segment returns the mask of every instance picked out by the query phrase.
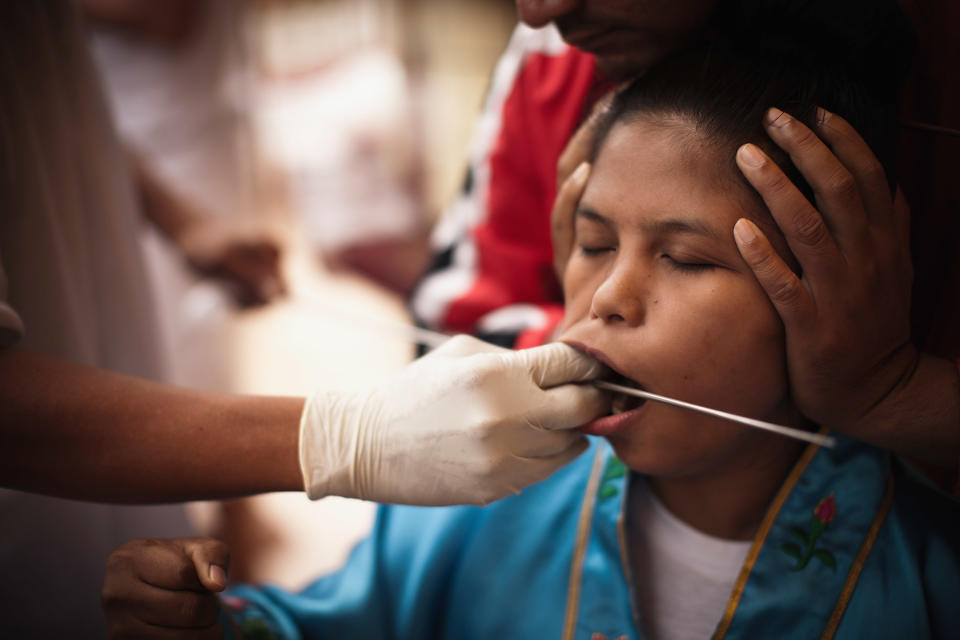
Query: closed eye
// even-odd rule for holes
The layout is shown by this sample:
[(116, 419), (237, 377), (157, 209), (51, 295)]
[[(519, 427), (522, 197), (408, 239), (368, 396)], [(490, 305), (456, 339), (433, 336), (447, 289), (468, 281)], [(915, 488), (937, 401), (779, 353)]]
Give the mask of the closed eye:
[(580, 252), (585, 256), (589, 257), (598, 256), (615, 250), (615, 248), (611, 246), (586, 246), (581, 244), (579, 247)]
[(678, 260), (667, 254), (662, 254), (661, 258), (666, 261), (670, 268), (683, 272), (693, 273), (717, 268), (717, 265), (710, 263), (686, 262)]

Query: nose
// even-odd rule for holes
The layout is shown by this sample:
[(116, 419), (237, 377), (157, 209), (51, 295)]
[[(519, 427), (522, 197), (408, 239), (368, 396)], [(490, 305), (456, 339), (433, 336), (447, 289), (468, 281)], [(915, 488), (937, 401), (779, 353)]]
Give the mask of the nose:
[(590, 314), (607, 324), (624, 324), (628, 326), (638, 326), (644, 321), (649, 293), (649, 286), (642, 268), (633, 261), (624, 261), (616, 264), (594, 293), (591, 303)]
[(572, 11), (581, 4), (580, 0), (516, 0), (517, 11), (520, 20), (529, 26), (536, 28), (544, 26), (561, 16)]

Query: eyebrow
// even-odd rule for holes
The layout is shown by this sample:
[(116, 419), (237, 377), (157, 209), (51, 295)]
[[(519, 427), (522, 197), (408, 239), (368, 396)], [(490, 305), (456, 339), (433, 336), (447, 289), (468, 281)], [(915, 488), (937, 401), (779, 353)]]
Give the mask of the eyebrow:
[[(718, 241), (723, 239), (715, 228), (695, 219), (671, 218), (667, 219), (659, 219), (642, 223), (638, 225), (643, 231), (653, 234), (665, 235), (686, 234), (693, 234), (705, 236)], [(589, 208), (581, 207), (575, 211), (575, 217), (581, 217), (611, 227), (617, 226), (614, 222), (608, 218)]]

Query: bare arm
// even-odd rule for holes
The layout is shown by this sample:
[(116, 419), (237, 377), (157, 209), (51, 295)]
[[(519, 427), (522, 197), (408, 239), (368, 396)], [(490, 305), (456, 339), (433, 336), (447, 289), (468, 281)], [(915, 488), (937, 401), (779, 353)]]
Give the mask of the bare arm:
[(261, 228), (226, 222), (217, 217), (199, 209), (146, 165), (136, 153), (131, 151), (128, 156), (145, 215), (150, 222), (173, 243), (190, 266), (201, 275), (217, 278), (229, 284), (237, 302), (242, 305), (266, 304), (285, 292), (286, 287), (281, 272), (281, 250), (278, 242)]
[(254, 397), (207, 393), (164, 385), (15, 350), (0, 351), (0, 486), (70, 498), (121, 503), (149, 503), (233, 497), (267, 491), (303, 489), (297, 454), (299, 420), (304, 401), (298, 398)]

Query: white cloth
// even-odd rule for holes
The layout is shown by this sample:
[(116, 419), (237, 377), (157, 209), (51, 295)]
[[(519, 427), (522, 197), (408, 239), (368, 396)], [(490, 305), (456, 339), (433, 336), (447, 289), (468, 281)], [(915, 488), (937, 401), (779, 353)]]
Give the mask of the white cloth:
[[(256, 212), (256, 197), (253, 143), (248, 109), (251, 90), (243, 28), (246, 3), (240, 0), (197, 0), (187, 34), (176, 43), (162, 42), (121, 29), (89, 23), (88, 32), (93, 57), (103, 82), (120, 139), (164, 185), (204, 215), (242, 223), (251, 222)], [(189, 268), (176, 248), (156, 230), (148, 227), (140, 237), (157, 306), (161, 345), (168, 354), (167, 382), (218, 391), (231, 391), (232, 375), (221, 339), (224, 321), (233, 310), (232, 298), (220, 287), (204, 280)]]
[(253, 215), (253, 145), (247, 108), (251, 99), (246, 49), (242, 32), (245, 3), (239, 0), (205, 0), (196, 8), (197, 15), (182, 43), (161, 43), (113, 28), (90, 25), (88, 29), (93, 57), (99, 71), (119, 135), (124, 144), (136, 150), (142, 160), (166, 182), (208, 214), (239, 220)]
[(651, 492), (646, 481), (635, 477), (630, 488), (630, 525), (637, 544), (632, 564), (635, 573), (636, 599), (648, 636), (654, 640), (700, 640), (711, 637), (722, 616), (739, 572), (751, 545), (750, 541), (732, 541), (709, 536), (691, 527), (674, 516)]
[[(0, 346), (8, 347), (19, 337), (18, 346), (51, 356), (146, 377), (157, 377), (162, 371), (161, 357), (153, 342), (155, 331), (154, 310), (137, 242), (138, 211), (124, 160), (116, 141), (74, 10), (68, 1), (0, 3), (0, 260), (0, 280), (7, 279), (7, 287), (0, 286)], [(104, 507), (2, 490), (0, 497), (0, 614), (5, 638), (104, 638), (106, 631), (98, 603), (105, 559), (111, 549), (132, 536), (187, 533), (182, 507)]]

